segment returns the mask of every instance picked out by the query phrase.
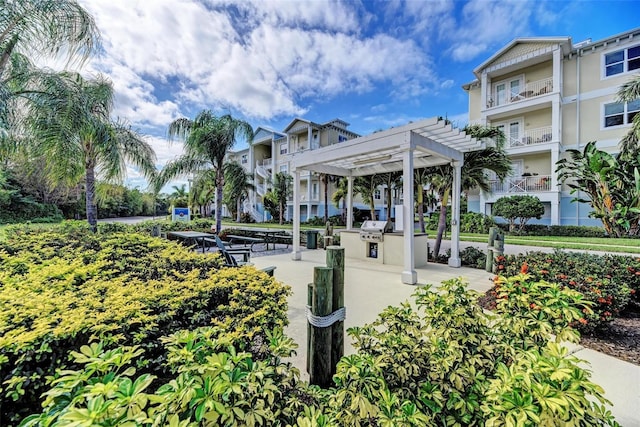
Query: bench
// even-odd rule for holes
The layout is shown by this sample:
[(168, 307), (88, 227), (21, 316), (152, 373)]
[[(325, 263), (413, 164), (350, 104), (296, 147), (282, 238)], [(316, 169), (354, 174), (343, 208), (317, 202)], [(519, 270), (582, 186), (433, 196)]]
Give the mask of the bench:
[[(225, 262), (224, 267), (238, 267), (246, 265), (252, 265), (251, 263), (245, 262), (238, 262), (229, 250), (222, 245), (222, 249), (218, 246), (220, 252), (223, 256)], [(274, 276), (274, 272), (277, 266), (270, 266), (259, 269), (264, 272), (270, 276)]]
[(247, 248), (231, 248), (228, 246), (232, 243), (221, 241), (217, 236), (214, 238), (205, 238), (204, 243), (208, 249), (210, 247), (216, 248), (220, 251), (224, 250), (233, 255), (242, 255), (244, 264), (250, 262), (250, 256), (251, 250)]
[(285, 244), (288, 246), (293, 244), (293, 236), (289, 234), (280, 234), (276, 235), (273, 235), (271, 238), (275, 246), (276, 243)]
[(241, 243), (245, 245), (251, 244), (250, 248), (253, 252), (255, 248), (253, 248), (255, 244), (265, 243), (265, 240), (261, 238), (257, 238), (253, 237), (236, 235), (226, 235), (227, 239), (232, 243), (236, 242)]

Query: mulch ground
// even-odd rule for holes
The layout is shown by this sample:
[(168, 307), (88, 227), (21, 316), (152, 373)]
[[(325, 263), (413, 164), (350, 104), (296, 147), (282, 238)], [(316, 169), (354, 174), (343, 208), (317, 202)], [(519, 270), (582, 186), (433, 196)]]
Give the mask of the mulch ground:
[(598, 331), (592, 335), (588, 335), (582, 336), (580, 343), (585, 347), (590, 348), (640, 366), (640, 310), (627, 310), (622, 317), (617, 318), (612, 321), (603, 329)]
[[(611, 321), (604, 327), (588, 335), (581, 336), (580, 344), (584, 347), (589, 348), (640, 366), (640, 307), (636, 306), (629, 306), (619, 317)], [(495, 308), (495, 295), (491, 289), (479, 299), (479, 304), (484, 308), (490, 310)]]

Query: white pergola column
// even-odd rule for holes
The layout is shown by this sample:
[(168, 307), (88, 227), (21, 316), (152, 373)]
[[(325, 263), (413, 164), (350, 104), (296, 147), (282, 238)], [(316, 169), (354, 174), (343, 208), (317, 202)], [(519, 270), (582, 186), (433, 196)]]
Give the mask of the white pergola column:
[(461, 260), (459, 254), (460, 247), (459, 243), (460, 229), (459, 231), (460, 217), (461, 180), (461, 174), (462, 162), (457, 161), (453, 163), (453, 173), (452, 196), (452, 207), (451, 230), (451, 255), (448, 260), (448, 265), (451, 267), (461, 267)]
[[(550, 214), (551, 225), (560, 225), (560, 184), (557, 177), (557, 174), (552, 172), (551, 175), (550, 192), (551, 190), (551, 210)], [(554, 144), (553, 148), (551, 150), (551, 166), (555, 165), (559, 160), (560, 155), (559, 148), (558, 144)]]
[(489, 107), (487, 106), (490, 92), (490, 83), (491, 83), (486, 72), (483, 72), (481, 76), (481, 87), (480, 85), (481, 93), (481, 110), (484, 110)]
[(404, 258), (404, 262), (402, 274), (402, 283), (413, 285), (417, 283), (417, 273), (415, 269), (414, 244), (414, 211), (413, 206), (414, 202), (413, 175), (414, 171), (413, 162), (413, 148), (410, 148), (403, 153), (403, 212), (404, 234), (403, 238)]
[(313, 173), (309, 170), (307, 177), (307, 193), (306, 197), (307, 203), (306, 202), (307, 211), (307, 215), (306, 220), (308, 221), (311, 217), (311, 206), (312, 190), (311, 192)]
[(348, 187), (346, 197), (347, 212), (346, 215), (346, 229), (350, 231), (353, 227), (353, 190), (354, 176), (348, 176), (347, 179)]
[(293, 245), (292, 254), (292, 260), (301, 260), (300, 239), (300, 173), (297, 169), (293, 171), (293, 237), (292, 241)]

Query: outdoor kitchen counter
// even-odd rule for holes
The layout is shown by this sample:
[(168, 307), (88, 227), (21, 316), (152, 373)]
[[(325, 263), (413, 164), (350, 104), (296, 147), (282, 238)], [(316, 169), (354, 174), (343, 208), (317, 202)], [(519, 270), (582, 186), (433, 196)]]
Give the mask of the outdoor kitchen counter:
[[(404, 232), (383, 233), (383, 242), (374, 242), (362, 241), (360, 237), (360, 230), (354, 229), (352, 230), (340, 230), (340, 245), (345, 248), (345, 257), (359, 259), (384, 264), (404, 266)], [(415, 267), (421, 267), (427, 265), (428, 235), (423, 233), (414, 234), (414, 257)]]

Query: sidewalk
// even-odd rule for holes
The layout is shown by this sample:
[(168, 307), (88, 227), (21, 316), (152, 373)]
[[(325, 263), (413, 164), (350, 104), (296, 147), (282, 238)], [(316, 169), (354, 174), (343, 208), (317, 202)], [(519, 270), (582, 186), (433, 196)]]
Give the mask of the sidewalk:
[[(346, 262), (345, 277), (345, 306), (347, 310), (345, 328), (362, 325), (374, 321), (379, 313), (389, 305), (397, 305), (409, 299), (416, 289), (416, 286), (403, 284), (400, 279), (401, 267), (367, 262), (347, 258)], [(305, 315), (305, 307), (307, 299), (307, 284), (312, 282), (314, 266), (326, 266), (326, 252), (320, 249), (303, 251), (301, 261), (292, 261), (289, 253), (252, 257), (251, 261), (259, 268), (271, 265), (277, 266), (274, 278), (292, 287), (293, 293), (289, 299), (289, 325), (286, 332), (299, 346), (296, 356), (292, 358), (292, 362), (301, 372), (302, 378), (307, 380), (306, 365), (306, 347), (307, 323)], [(593, 381), (604, 388), (606, 397), (613, 403), (612, 412), (621, 426), (640, 426), (640, 366), (635, 365), (582, 347), (575, 348), (574, 356), (589, 362)], [(429, 263), (428, 267), (417, 269), (419, 285), (431, 284), (439, 285), (441, 281), (461, 276), (469, 282), (469, 288), (482, 292), (488, 290), (492, 284), (492, 274), (479, 269), (461, 268), (451, 268), (445, 265)], [(353, 354), (354, 350), (348, 336), (345, 336), (345, 354)], [(520, 249), (515, 254), (528, 251)], [(529, 250), (539, 250), (545, 248), (533, 248)], [(524, 247), (511, 244), (519, 249)]]

